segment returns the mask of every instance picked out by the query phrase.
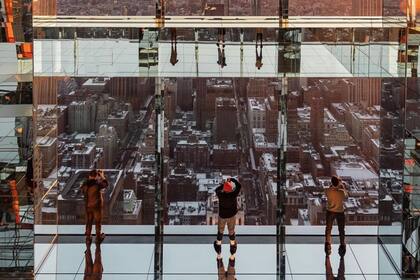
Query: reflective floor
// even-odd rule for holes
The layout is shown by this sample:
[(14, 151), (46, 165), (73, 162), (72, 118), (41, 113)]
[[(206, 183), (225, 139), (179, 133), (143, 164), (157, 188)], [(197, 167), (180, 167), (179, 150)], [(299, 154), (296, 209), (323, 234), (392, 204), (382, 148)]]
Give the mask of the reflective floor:
[[(267, 236), (249, 236), (237, 238), (239, 243), (234, 266), (229, 261), (230, 254), (228, 245), (222, 245), (223, 268), (218, 267), (210, 236), (193, 237), (189, 236), (177, 236), (175, 237), (165, 237), (163, 249), (163, 279), (179, 280), (184, 279), (220, 279), (218, 273), (225, 270), (235, 274), (237, 279), (364, 279), (368, 280), (379, 279), (399, 279), (397, 271), (389, 260), (382, 246), (371, 242), (374, 238), (353, 238), (349, 240), (346, 254), (342, 260), (338, 254), (338, 245), (333, 245), (333, 254), (326, 260), (320, 238), (315, 238), (306, 243), (302, 243), (306, 237), (292, 238), (286, 245), (286, 265), (285, 278), (278, 278), (276, 274), (276, 251), (275, 238)], [(35, 263), (36, 279), (154, 279), (154, 247), (152, 237), (126, 236), (109, 236), (99, 248), (93, 243), (88, 251), (81, 236), (66, 236), (58, 238), (58, 243), (52, 245), (45, 240), (35, 244)], [(386, 244), (386, 250), (397, 259), (400, 254), (400, 246), (396, 244)]]

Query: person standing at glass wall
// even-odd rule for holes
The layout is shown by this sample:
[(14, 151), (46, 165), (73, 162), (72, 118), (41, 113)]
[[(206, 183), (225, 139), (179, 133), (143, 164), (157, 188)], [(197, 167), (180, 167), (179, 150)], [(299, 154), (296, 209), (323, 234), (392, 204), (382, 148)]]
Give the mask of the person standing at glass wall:
[(344, 202), (348, 198), (348, 194), (344, 184), (337, 176), (332, 176), (331, 181), (330, 187), (325, 190), (325, 192), (327, 199), (326, 220), (325, 243), (325, 251), (326, 255), (331, 255), (331, 233), (334, 220), (337, 220), (338, 230), (339, 230), (340, 242), (339, 252), (340, 256), (344, 255), (346, 251), (345, 234), (345, 225)]
[(12, 201), (11, 208), (11, 214), (13, 214), (15, 218), (15, 224), (18, 225), (19, 225), (21, 221), (20, 216), (19, 196), (18, 194), (17, 187), (17, 182), (15, 178), (11, 178), (8, 182), (9, 187)]
[(101, 243), (105, 237), (105, 234), (101, 232), (102, 218), (103, 199), (102, 194), (102, 190), (108, 186), (108, 182), (104, 175), (103, 171), (93, 170), (89, 172), (88, 178), (82, 185), (81, 189), (84, 195), (85, 201), (86, 230), (85, 232), (86, 238), (86, 243), (90, 244), (92, 240), (91, 235), (93, 221), (95, 220), (96, 238), (96, 243)]
[(225, 227), (227, 226), (229, 235), (230, 243), (230, 251), (231, 255), (235, 254), (237, 249), (237, 245), (235, 231), (236, 219), (236, 215), (238, 211), (237, 206), (237, 198), (240, 192), (241, 188), (241, 184), (234, 178), (229, 178), (217, 188), (216, 188), (215, 192), (219, 200), (219, 207), (218, 228), (217, 239), (214, 243), (215, 250), (218, 255), (218, 259), (221, 259), (221, 246)]

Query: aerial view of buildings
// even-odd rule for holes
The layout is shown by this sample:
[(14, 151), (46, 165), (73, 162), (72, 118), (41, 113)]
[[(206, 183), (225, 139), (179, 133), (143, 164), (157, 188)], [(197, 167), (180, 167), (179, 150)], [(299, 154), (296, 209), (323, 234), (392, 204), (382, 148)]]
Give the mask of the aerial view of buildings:
[[(238, 198), (239, 212), (237, 224), (264, 225), (276, 224), (277, 192), (282, 187), (285, 191), (285, 223), (292, 225), (319, 225), (325, 223), (324, 214), (326, 199), (323, 190), (330, 185), (329, 177), (336, 174), (343, 179), (350, 193), (346, 206), (348, 224), (359, 225), (391, 224), (399, 215), (401, 164), (394, 164), (392, 158), (403, 158), (402, 134), (401, 85), (378, 78), (349, 78), (343, 79), (289, 78), (287, 97), (287, 129), (286, 182), (281, 182), (278, 177), (279, 109), (280, 80), (264, 78), (118, 78), (55, 78), (55, 93), (45, 93), (46, 102), (49, 94), (56, 94), (57, 104), (38, 104), (38, 146), (43, 158), (41, 176), (47, 179), (55, 176), (58, 180), (56, 199), (45, 200), (42, 211), (46, 222), (51, 213), (59, 213), (59, 223), (83, 223), (83, 212), (68, 211), (75, 204), (83, 203), (79, 187), (89, 170), (95, 168), (103, 169), (110, 182), (105, 199), (107, 203), (105, 218), (106, 223), (153, 224), (156, 175), (155, 149), (157, 130), (154, 107), (155, 82), (163, 85), (164, 124), (161, 128), (164, 140), (162, 185), (165, 223), (172, 225), (209, 225), (217, 223), (218, 205), (215, 189), (223, 180), (231, 176), (238, 177), (244, 189)], [(379, 217), (379, 207), (389, 210), (386, 217)], [(385, 126), (387, 133), (379, 133)]]

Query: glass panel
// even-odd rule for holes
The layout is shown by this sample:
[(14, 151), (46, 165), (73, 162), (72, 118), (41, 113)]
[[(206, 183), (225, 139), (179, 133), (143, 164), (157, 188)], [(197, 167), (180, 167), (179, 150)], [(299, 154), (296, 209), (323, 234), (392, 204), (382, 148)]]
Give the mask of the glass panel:
[(37, 15), (84, 16), (154, 16), (156, 12), (155, 9), (155, 1), (149, 0), (144, 0), (140, 2), (136, 1), (123, 0), (87, 1), (69, 0), (71, 1), (59, 0), (34, 0), (34, 14)]
[(171, 16), (278, 16), (279, 12), (279, 0), (220, 0), (200, 1), (182, 0), (184, 1), (168, 0), (170, 1), (165, 1), (166, 15)]
[[(404, 37), (403, 30), (398, 28), (376, 29), (269, 29), (239, 29), (235, 28), (217, 29), (204, 29), (170, 28), (161, 30), (151, 29), (117, 28), (61, 28), (57, 31), (49, 28), (40, 28), (36, 30), (37, 38), (35, 42), (35, 73), (40, 76), (56, 75), (61, 76), (71, 74), (75, 76), (149, 76), (172, 77), (277, 77), (281, 75), (308, 77), (397, 77), (405, 75), (405, 62), (402, 41)], [(223, 67), (216, 62), (224, 60)]]
[(315, 1), (301, 0), (289, 0), (289, 16), (364, 16), (368, 17), (375, 16), (401, 16), (405, 14), (406, 0), (364, 0), (342, 1), (337, 1), (331, 2), (324, 0)]
[[(381, 128), (379, 158), (380, 174), (379, 199), (379, 223), (380, 225), (378, 233), (384, 242), (385, 251), (390, 252), (386, 240), (390, 238), (390, 235), (400, 235), (401, 231), (402, 207), (402, 194), (404, 155), (404, 132), (405, 112), (404, 108), (405, 104), (406, 85), (404, 79), (384, 79), (382, 83), (381, 110)], [(393, 263), (400, 264), (399, 255), (397, 259), (393, 259)], [(389, 253), (391, 259), (394, 256)]]
[(350, 198), (345, 204), (347, 225), (376, 225), (378, 221), (378, 157), (380, 114), (379, 108), (381, 91), (381, 80), (372, 78), (354, 78), (352, 79), (293, 79), (289, 84), (288, 107), (288, 135), (287, 168), (288, 176), (286, 205), (286, 223), (293, 225), (316, 225), (325, 224), (324, 210), (326, 198), (323, 194), (324, 190), (329, 187), (331, 175), (337, 175), (342, 179), (348, 189)]
[(104, 175), (108, 182), (108, 186), (103, 195), (104, 203), (103, 221), (107, 224), (153, 224), (154, 184), (153, 176), (155, 167), (153, 159), (154, 153), (153, 106), (154, 78), (64, 78), (37, 77), (34, 86), (41, 91), (44, 96), (52, 101), (57, 100), (58, 104), (46, 104), (38, 105), (38, 129), (40, 153), (44, 157), (42, 175), (47, 178), (53, 176), (57, 179), (55, 191), (50, 191), (56, 198), (51, 198), (51, 211), (57, 214), (58, 224), (83, 225), (85, 219), (83, 194), (80, 187), (92, 169), (104, 170)]
[(236, 225), (266, 225), (275, 223), (277, 162), (276, 157), (277, 151), (278, 81), (274, 79), (253, 79), (237, 78), (233, 79), (191, 78), (164, 79), (165, 91), (164, 97), (165, 109), (165, 139), (167, 139), (165, 154), (165, 188), (167, 216), (166, 225), (216, 225), (219, 218), (219, 204), (215, 189), (229, 177), (236, 177), (241, 184), (242, 190), (237, 198), (238, 205), (236, 219)]
[[(35, 46), (35, 146), (37, 197), (36, 217), (38, 224), (58, 225), (54, 228), (38, 227), (54, 237), (37, 243), (37, 262), (41, 275), (56, 271), (73, 276), (89, 267), (89, 252), (83, 256), (84, 201), (79, 187), (92, 169), (103, 169), (111, 187), (104, 194), (104, 231), (111, 235), (104, 246), (109, 253), (98, 258), (111, 262), (109, 242), (117, 244), (118, 234), (139, 234), (145, 228), (138, 225), (155, 225), (154, 241), (130, 248), (130, 255), (149, 260), (153, 253), (155, 274), (166, 273), (168, 277), (178, 278), (185, 273), (211, 275), (215, 270), (212, 243), (216, 237), (220, 200), (214, 191), (227, 177), (236, 177), (243, 188), (233, 201), (238, 210), (235, 221), (240, 246), (236, 269), (240, 277), (267, 271), (269, 277), (282, 270), (295, 279), (325, 276), (326, 269), (323, 248), (324, 237), (320, 235), (314, 244), (287, 244), (283, 253), (283, 236), (265, 243), (259, 238), (265, 234), (274, 239), (274, 225), (287, 227), (304, 236), (301, 242), (309, 242), (307, 234), (322, 235), (324, 231), (326, 201), (324, 191), (330, 184), (331, 174), (341, 177), (351, 194), (345, 205), (349, 235), (375, 235), (371, 244), (359, 244), (351, 239), (344, 263), (348, 277), (358, 279), (363, 275), (373, 276), (379, 269), (388, 272), (398, 265), (399, 252), (394, 238), (400, 238), (403, 149), (405, 80), (395, 78), (405, 76), (407, 59), (406, 31), (399, 28), (187, 28), (183, 28), (135, 28), (77, 27), (37, 28)], [(165, 5), (166, 16), (192, 15), (202, 8), (212, 16), (231, 15), (231, 6), (239, 3), (200, 3), (200, 7), (169, 1)], [(320, 15), (336, 12), (332, 16), (373, 16), (377, 10), (354, 12), (355, 0), (349, 9), (340, 10), (333, 5), (310, 5)], [(174, 260), (174, 256), (200, 255), (202, 260), (186, 265)], [(329, 260), (333, 271), (338, 271), (340, 260), (333, 245), (334, 253)], [(271, 259), (251, 266), (254, 251)], [(318, 258), (318, 264), (302, 258), (302, 247)], [(105, 267), (104, 272), (120, 274), (124, 264)], [(149, 274), (153, 268), (143, 266), (129, 271), (135, 274)], [(250, 15), (265, 14), (254, 0)], [(174, 241), (176, 234), (184, 239), (188, 233), (192, 242)], [(376, 245), (377, 225), (384, 245)], [(287, 142), (286, 161), (279, 146)], [(226, 264), (229, 247), (223, 244), (222, 249)], [(284, 184), (286, 195), (278, 194), (279, 183)], [(89, 13), (111, 6), (96, 2), (98, 7)], [(413, 39), (411, 57), (414, 69), (415, 43)], [(279, 203), (285, 210), (284, 223), (278, 208)], [(237, 12), (247, 14), (247, 3)], [(286, 261), (279, 264), (280, 254), (286, 254)], [(226, 192), (239, 186), (227, 184)], [(285, 120), (287, 116), (287, 133), (282, 130)], [(136, 254), (134, 247), (143, 250), (145, 254)], [(81, 10), (82, 5), (65, 6)], [(279, 117), (279, 111), (284, 109), (285, 116)], [(113, 8), (110, 14), (122, 12)], [(65, 242), (77, 243), (73, 248)], [(365, 258), (374, 260), (371, 266)], [(247, 235), (258, 240), (247, 240)], [(166, 236), (162, 235), (164, 222)], [(300, 228), (292, 225), (310, 225)]]
[(420, 145), (418, 117), (419, 111), (419, 80), (415, 78), (408, 79), (407, 90), (407, 96), (405, 104), (405, 137), (404, 166), (404, 177), (403, 206), (403, 213), (402, 217), (403, 221), (403, 249), (402, 271), (406, 277), (418, 275), (418, 262), (419, 258), (418, 249), (418, 214), (419, 184), (420, 172), (419, 156)]
[(34, 220), (32, 193), (33, 195), (31, 164), (31, 160), (28, 162), (31, 152), (30, 141), (32, 130), (32, 120), (28, 117), (2, 117), (0, 120), (0, 241), (2, 248), (0, 255), (0, 269), (2, 273), (19, 271), (24, 272), (28, 272), (32, 270), (33, 262), (33, 249), (32, 245), (33, 239), (33, 218)]

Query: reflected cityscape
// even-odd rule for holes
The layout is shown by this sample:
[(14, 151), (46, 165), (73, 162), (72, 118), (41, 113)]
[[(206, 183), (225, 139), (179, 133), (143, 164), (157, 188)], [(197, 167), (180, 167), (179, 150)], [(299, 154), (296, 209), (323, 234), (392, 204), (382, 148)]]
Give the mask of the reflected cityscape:
[[(43, 92), (39, 100), (57, 94), (58, 105), (38, 105), (37, 141), (43, 161), (42, 178), (58, 177), (57, 202), (45, 201), (42, 215), (45, 223), (52, 212), (67, 213), (58, 217), (59, 224), (83, 224), (83, 213), (70, 210), (76, 204), (84, 205), (79, 187), (91, 168), (104, 169), (112, 187), (107, 189), (105, 222), (112, 224), (153, 224), (156, 169), (155, 157), (156, 131), (157, 127), (154, 108), (156, 82), (163, 86), (164, 113), (163, 176), (164, 220), (168, 225), (212, 225), (218, 222), (218, 203), (214, 190), (223, 180), (231, 176), (238, 176), (244, 189), (238, 200), (237, 225), (274, 225), (276, 220), (278, 177), (279, 96), (282, 88), (280, 80), (265, 78), (130, 78), (65, 78), (56, 79), (56, 92)], [(401, 216), (401, 188), (403, 148), (403, 116), (400, 111), (404, 101), (402, 85), (392, 80), (388, 81), (378, 78), (345, 78), (341, 79), (289, 78), (288, 82), (287, 105), (287, 138), (285, 224), (296, 225), (325, 225), (324, 211), (326, 200), (324, 189), (329, 187), (331, 175), (338, 175), (346, 183), (350, 196), (346, 203), (347, 225), (390, 225)], [(52, 78), (37, 78), (37, 88), (48, 82)], [(380, 217), (378, 209), (386, 209)]]

